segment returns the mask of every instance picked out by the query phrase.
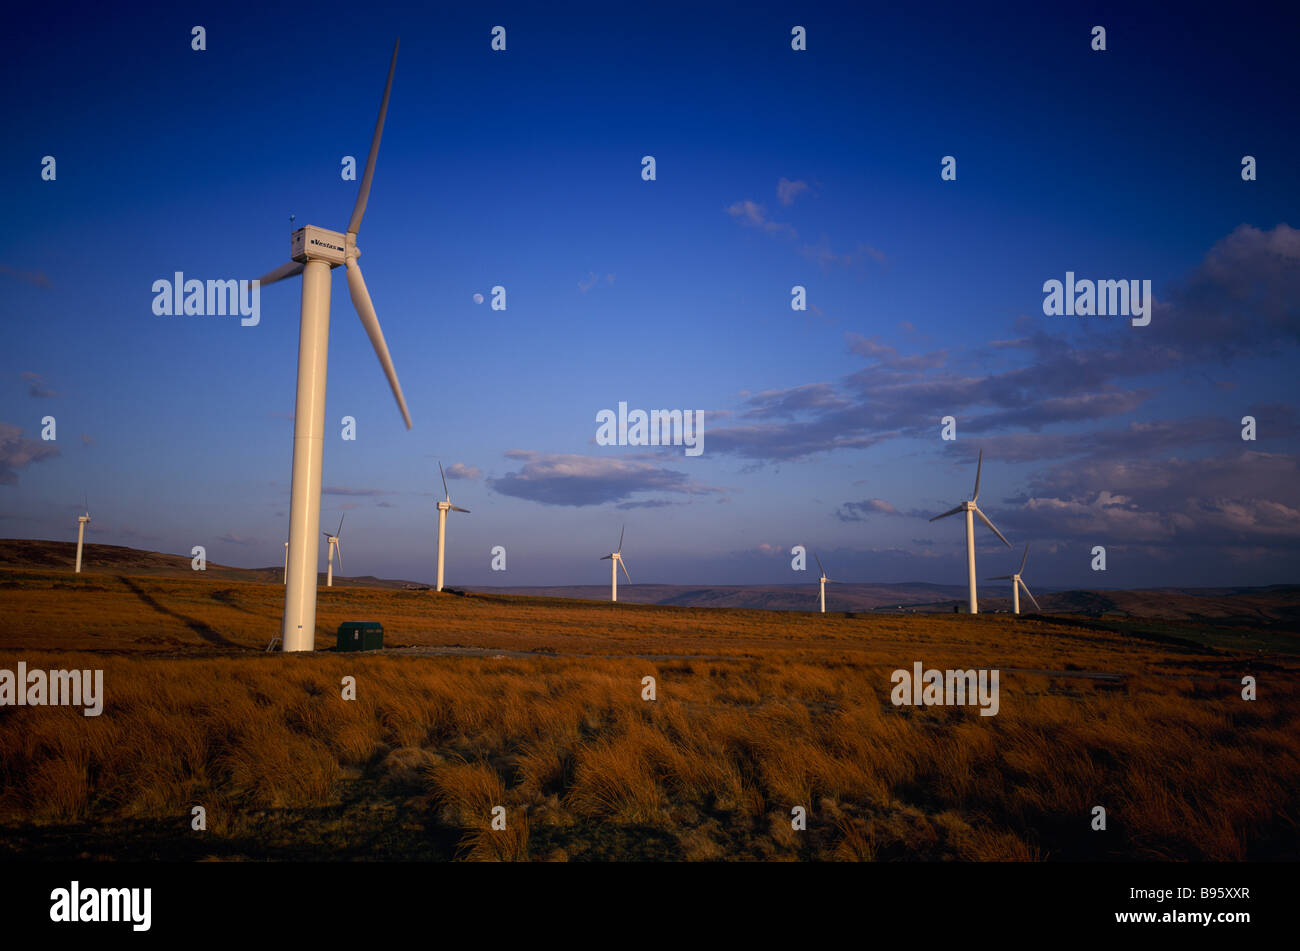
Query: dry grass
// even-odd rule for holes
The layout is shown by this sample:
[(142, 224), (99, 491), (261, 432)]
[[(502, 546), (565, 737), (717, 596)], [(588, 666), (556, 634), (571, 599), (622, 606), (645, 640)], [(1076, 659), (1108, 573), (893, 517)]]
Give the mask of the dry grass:
[[(505, 860), (633, 857), (836, 860), (1243, 859), (1297, 857), (1300, 759), (1296, 671), (1239, 657), (1160, 647), (1111, 634), (1004, 617), (821, 618), (771, 614), (433, 597), (422, 593), (360, 591), (341, 608), (322, 597), (324, 616), (378, 617), (405, 642), (561, 652), (556, 656), (265, 655), (251, 650), (204, 651), (186, 616), (233, 644), (259, 648), (282, 593), (278, 586), (220, 583), (222, 610), (206, 610), (202, 585), (134, 578), (159, 611), (128, 590), (88, 592), (90, 602), (63, 607), (41, 636), (81, 647), (93, 639), (133, 652), (34, 651), (27, 620), (0, 654), (0, 667), (103, 667), (107, 707), (98, 719), (57, 708), (0, 708), (0, 813), (11, 853), (41, 852), (42, 837), (57, 830), (109, 842), (131, 821), (185, 842), (191, 806), (207, 808), (209, 854), (256, 856), (278, 842), (276, 855), (334, 858), (342, 841), (354, 856)], [(896, 708), (889, 703), (890, 671), (918, 660), (930, 667), (1000, 667), (1001, 712), (987, 719), (972, 708)], [(189, 636), (190, 655), (143, 654), (137, 638)], [(1121, 683), (1014, 671), (1069, 668), (1118, 672)], [(1246, 703), (1237, 692), (1244, 671), (1261, 677), (1260, 700)], [(641, 701), (641, 677), (656, 676), (659, 700)], [(1109, 831), (1089, 829), (1095, 805), (1107, 808)], [(790, 829), (791, 808), (807, 808), (808, 831)], [(341, 699), (340, 680), (357, 677), (357, 700)], [(491, 829), (493, 806), (506, 808), (506, 830)], [(20, 590), (19, 618), (36, 610)]]

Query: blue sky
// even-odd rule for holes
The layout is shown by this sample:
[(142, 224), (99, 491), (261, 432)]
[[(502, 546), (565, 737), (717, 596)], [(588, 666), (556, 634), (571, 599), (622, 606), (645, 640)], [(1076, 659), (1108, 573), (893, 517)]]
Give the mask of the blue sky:
[[(432, 13), (317, 4), (312, 12), (205, 8), (41, 13), (8, 37), (0, 245), (0, 535), (72, 539), (82, 493), (90, 495), (93, 541), (180, 552), (202, 543), (213, 561), (250, 567), (279, 563), (287, 525), (300, 282), (265, 288), (257, 328), (224, 317), (155, 317), (153, 280), (255, 278), (288, 258), (289, 219), (344, 231), (358, 185), (339, 176), (344, 154), (364, 163), (394, 36), (403, 39), (382, 150), (361, 235), (362, 265), (416, 425), (407, 433), (339, 275), (334, 274), (326, 432), (356, 416), (358, 440), (326, 442), (322, 526), (346, 512), (346, 572), (430, 580), (434, 562), (436, 458), (458, 466), (452, 499), (473, 512), (449, 522), (449, 584), (598, 584), (624, 521), (628, 567), (637, 582), (791, 583), (790, 546), (812, 546), (844, 581), (963, 581), (960, 520), (925, 521), (968, 496), (977, 451), (986, 450), (981, 504), (1014, 543), (1035, 548), (1026, 575), (1046, 587), (1295, 582), (1300, 553), (1294, 365), (1300, 335), (1293, 18), (1266, 6), (1136, 13), (1089, 5), (879, 14), (832, 6), (500, 7)], [(1044, 316), (1042, 284), (1069, 271), (1094, 279), (1151, 279), (1157, 303), (1152, 323)], [(594, 445), (597, 411), (629, 407), (705, 410), (705, 454)], [(980, 541), (980, 574), (1003, 573), (1018, 557), (987, 536)], [(505, 312), (473, 301), (497, 284), (508, 292)], [(508, 572), (489, 571), (491, 546), (507, 547)], [(1108, 547), (1107, 574), (1089, 570), (1093, 545)], [(792, 285), (808, 288), (809, 311), (790, 310)], [(1241, 181), (1241, 156), (1257, 157), (1258, 181)], [(956, 156), (957, 181), (940, 181), (941, 156)], [(957, 442), (939, 439), (943, 415), (957, 417)], [(808, 50), (790, 50), (792, 25), (807, 27)], [(44, 415), (58, 420), (58, 442), (39, 440)], [(1257, 415), (1259, 440), (1240, 440), (1245, 414)], [(1107, 27), (1107, 51), (1089, 49), (1093, 25)], [(507, 28), (506, 52), (489, 49), (495, 24)], [(644, 154), (656, 156), (657, 181), (640, 179)], [(42, 156), (57, 158), (57, 180), (41, 181)], [(189, 48), (193, 25), (206, 27), (207, 50)]]

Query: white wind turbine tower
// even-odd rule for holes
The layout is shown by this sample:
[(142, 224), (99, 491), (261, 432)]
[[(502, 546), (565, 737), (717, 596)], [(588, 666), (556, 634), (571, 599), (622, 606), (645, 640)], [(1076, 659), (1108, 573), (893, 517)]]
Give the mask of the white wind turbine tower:
[(439, 515), (438, 532), (438, 551), (436, 588), (439, 592), (443, 590), (444, 579), (445, 533), (447, 514), (450, 510), (470, 514), (469, 510), (453, 505), (450, 501), (445, 475), (439, 460), (439, 468), (444, 487), (445, 500), (437, 502)]
[(820, 612), (825, 614), (825, 585), (828, 583), (841, 583), (828, 578), (820, 561), (818, 556), (814, 552), (814, 556), (819, 568), (820, 574), (819, 582), (820, 598)]
[(328, 540), (328, 547), (327, 587), (332, 587), (333, 569), (333, 562), (335, 553), (337, 549), (340, 565), (342, 569), (341, 551), (341, 546), (339, 540), (341, 533), (341, 529), (346, 512), (341, 515), (339, 526), (335, 534), (322, 533)]
[(308, 225), (297, 230), (291, 237), (291, 261), (261, 277), (261, 286), (301, 274), (303, 278), (290, 511), (290, 531), (284, 620), (282, 627), (282, 651), (289, 652), (314, 650), (324, 419), (328, 346), (331, 269), (345, 265), (350, 297), (383, 368), (408, 430), (411, 420), (389, 352), (357, 260), (360, 254), (356, 239), (369, 196), (389, 100), (398, 48), (396, 43), (362, 181), (346, 234)]
[(621, 555), (621, 550), (625, 529), (625, 524), (620, 533), (620, 539), (618, 549), (609, 555), (603, 556), (598, 560), (611, 560), (611, 602), (617, 602), (617, 570), (621, 567), (630, 584), (630, 578)]
[(977, 475), (972, 499), (961, 504), (948, 511), (928, 520), (932, 522), (960, 512), (965, 512), (966, 541), (969, 593), (969, 614), (978, 614), (977, 595), (977, 586), (975, 570), (974, 517), (976, 516), (1009, 547), (1012, 546), (978, 507), (977, 503), (982, 465), (982, 449), (977, 464)]
[(75, 570), (74, 573), (81, 573), (84, 535), (86, 524), (91, 521), (88, 509), (88, 500), (85, 505), (84, 515), (78, 517), (78, 538), (76, 554)]
[(1019, 589), (1023, 587), (1025, 593), (1034, 605), (1035, 609), (1041, 613), (1041, 608), (1023, 581), (1021, 576), (1027, 559), (1028, 549), (1027, 543), (1020, 567), (1016, 573), (1008, 576), (996, 576), (985, 580), (1011, 580), (1013, 589), (1013, 614), (1020, 615)]

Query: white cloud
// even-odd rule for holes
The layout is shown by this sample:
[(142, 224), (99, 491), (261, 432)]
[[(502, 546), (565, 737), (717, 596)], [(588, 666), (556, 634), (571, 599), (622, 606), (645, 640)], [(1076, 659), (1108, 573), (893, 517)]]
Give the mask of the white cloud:
[(807, 182), (800, 180), (791, 181), (783, 177), (779, 181), (777, 187), (778, 198), (783, 206), (791, 206), (798, 196), (810, 188)]

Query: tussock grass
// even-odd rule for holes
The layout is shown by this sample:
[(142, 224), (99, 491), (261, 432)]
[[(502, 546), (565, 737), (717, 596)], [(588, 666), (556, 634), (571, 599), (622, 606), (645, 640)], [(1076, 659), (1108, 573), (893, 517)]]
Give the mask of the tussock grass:
[[(84, 605), (60, 608), (65, 639), (127, 645), (127, 652), (0, 650), (0, 667), (104, 668), (105, 712), (94, 719), (64, 708), (0, 708), (0, 822), (11, 829), (113, 828), (140, 820), (185, 836), (192, 805), (208, 810), (211, 850), (253, 856), (269, 824), (307, 856), (332, 857), (327, 841), (358, 841), (366, 809), (376, 814), (374, 856), (436, 855), (476, 860), (654, 857), (787, 860), (1295, 859), (1300, 808), (1300, 677), (1283, 663), (1132, 641), (1122, 635), (998, 617), (819, 618), (751, 612), (574, 606), (366, 591), (322, 598), (322, 614), (396, 619), (399, 640), (517, 650), (553, 647), (556, 656), (269, 655), (238, 649), (145, 653), (133, 636), (195, 638), (172, 615), (196, 618), (230, 642), (256, 648), (283, 592), (223, 581), (220, 608), (207, 612), (203, 584), (133, 580), (171, 613), (147, 623), (135, 612), (150, 609), (133, 592), (86, 591)], [(889, 703), (890, 671), (919, 660), (931, 668), (1001, 667), (1001, 712), (981, 718), (976, 708), (899, 708)], [(1119, 683), (1011, 669), (1112, 671)], [(1261, 678), (1260, 699), (1244, 703), (1238, 682), (1247, 671)], [(656, 677), (659, 700), (641, 701), (641, 677)], [(1091, 831), (1091, 809), (1106, 808), (1109, 831)], [(794, 806), (808, 810), (807, 831), (789, 827)], [(357, 699), (341, 699), (343, 676), (356, 677)], [(492, 807), (506, 807), (506, 830), (491, 829)], [(96, 621), (77, 617), (91, 603), (108, 611)]]

